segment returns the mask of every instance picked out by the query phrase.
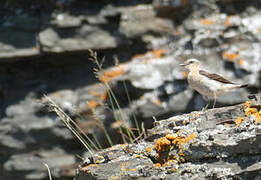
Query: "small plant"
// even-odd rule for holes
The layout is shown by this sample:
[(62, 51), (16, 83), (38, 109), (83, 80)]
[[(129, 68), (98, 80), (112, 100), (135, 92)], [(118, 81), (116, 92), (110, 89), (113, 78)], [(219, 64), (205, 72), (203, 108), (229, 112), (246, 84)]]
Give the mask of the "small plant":
[[(89, 50), (90, 56), (90, 60), (98, 67), (93, 69), (96, 76), (101, 82), (105, 87), (108, 93), (109, 100), (111, 105), (111, 110), (113, 114), (115, 120), (119, 120), (121, 122), (122, 126), (119, 127), (119, 131), (121, 135), (123, 142), (126, 143), (127, 141), (124, 132), (124, 130), (127, 135), (127, 137), (131, 143), (132, 143), (137, 140), (134, 133), (133, 133), (132, 129), (125, 125), (124, 121), (123, 123), (124, 117), (123, 112), (117, 99), (109, 83), (110, 79), (116, 75), (118, 75), (124, 72), (125, 71), (121, 68), (120, 68), (117, 62), (117, 58), (115, 61), (116, 61), (115, 65), (119, 67), (119, 70), (101, 74), (99, 73), (103, 71), (102, 66), (102, 64), (104, 60), (104, 57), (101, 62), (102, 63), (99, 62), (97, 57), (97, 53), (91, 50)], [(141, 131), (136, 117), (134, 113), (133, 114), (133, 120), (134, 118), (136, 128), (138, 132), (139, 137), (140, 137)], [(125, 82), (123, 80), (123, 83), (127, 98), (129, 102), (130, 103), (131, 103), (131, 99)], [(119, 116), (116, 114), (116, 110), (120, 111), (119, 112)], [(108, 140), (109, 142), (109, 138), (107, 138)], [(107, 134), (109, 133), (104, 133)]]
[[(101, 82), (105, 87), (107, 92), (107, 96), (111, 104), (111, 111), (115, 120), (120, 122), (120, 126), (118, 128), (121, 135), (122, 141), (125, 143), (130, 142), (132, 143), (137, 141), (141, 138), (146, 136), (144, 126), (142, 123), (142, 128), (140, 128), (136, 117), (134, 113), (132, 114), (134, 119), (136, 128), (131, 128), (127, 126), (124, 122), (124, 115), (119, 103), (109, 83), (110, 79), (116, 74), (113, 73), (101, 74), (102, 70), (103, 72), (102, 65), (103, 59), (101, 63), (97, 60), (97, 53), (89, 49), (90, 56), (90, 60), (98, 67), (94, 69), (95, 75)], [(48, 96), (44, 96), (44, 103), (48, 105), (52, 111), (54, 111), (60, 118), (65, 125), (75, 136), (88, 151), (93, 155), (93, 150), (98, 150), (103, 148), (94, 134), (92, 134), (95, 143), (91, 138), (85, 134), (81, 128), (50, 98)], [(97, 104), (93, 101), (88, 101), (88, 105), (90, 108), (93, 116), (98, 122), (100, 127), (101, 127), (110, 146), (113, 146), (113, 142), (102, 120), (98, 115), (95, 109)], [(128, 102), (131, 103), (131, 99), (125, 82), (123, 83), (127, 98)], [(133, 131), (137, 131), (138, 133), (137, 138)], [(106, 108), (110, 108), (104, 104), (103, 104)], [(115, 73), (123, 73), (118, 71)]]
[[(45, 95), (44, 98), (44, 103), (48, 106), (49, 106), (51, 111), (53, 111), (59, 116), (62, 121), (66, 126), (77, 138), (86, 149), (92, 154), (93, 154), (92, 146), (89, 144), (92, 144), (95, 149), (98, 149), (93, 141), (87, 136), (85, 134), (77, 124), (61, 109), (52, 99)], [(89, 143), (84, 139), (86, 138), (89, 142)]]

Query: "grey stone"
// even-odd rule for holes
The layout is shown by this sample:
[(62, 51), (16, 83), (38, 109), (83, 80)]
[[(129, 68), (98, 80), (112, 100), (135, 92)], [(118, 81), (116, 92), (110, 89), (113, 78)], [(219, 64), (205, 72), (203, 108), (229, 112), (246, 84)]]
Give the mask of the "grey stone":
[[(260, 177), (260, 157), (259, 152), (261, 147), (260, 142), (261, 135), (257, 131), (261, 129), (260, 123), (255, 124), (253, 116), (244, 116), (244, 109), (242, 103), (241, 105), (219, 108), (204, 112), (200, 111), (173, 117), (168, 119), (155, 122), (155, 126), (150, 132), (149, 137), (140, 141), (136, 144), (131, 144), (117, 145), (89, 156), (87, 160), (78, 168), (76, 178), (81, 180), (86, 179), (105, 179), (112, 178), (123, 179), (127, 177), (133, 177), (140, 179), (151, 177), (150, 179), (154, 179), (178, 177), (182, 179), (193, 179), (238, 178), (247, 179)], [(158, 149), (162, 140), (158, 137), (165, 137), (170, 144), (164, 150)], [(236, 118), (241, 116), (244, 117), (244, 121), (236, 126), (235, 124), (227, 125), (224, 123), (230, 121), (235, 122)], [(199, 129), (199, 124), (207, 123), (208, 121), (213, 123), (214, 126)], [(161, 167), (156, 167), (155, 163), (161, 164)], [(106, 157), (107, 161), (98, 161)], [(175, 144), (176, 140), (182, 143)], [(114, 157), (109, 154), (116, 154)], [(244, 122), (249, 122), (247, 126)]]

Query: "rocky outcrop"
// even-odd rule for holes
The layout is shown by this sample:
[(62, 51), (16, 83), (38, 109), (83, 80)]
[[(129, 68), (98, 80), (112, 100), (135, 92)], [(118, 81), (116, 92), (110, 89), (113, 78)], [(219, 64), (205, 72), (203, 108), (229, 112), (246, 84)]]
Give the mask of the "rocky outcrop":
[[(77, 164), (76, 154), (82, 155), (85, 149), (77, 142), (68, 129), (63, 126), (55, 114), (46, 111), (39, 101), (45, 93), (50, 97), (91, 137), (95, 135), (102, 147), (109, 147), (101, 126), (93, 116), (94, 111), (113, 138), (113, 144), (122, 143), (118, 130), (123, 123), (129, 127), (135, 127), (134, 114), (140, 125), (144, 124), (145, 129), (153, 127), (153, 116), (157, 119), (163, 119), (201, 109), (205, 106), (205, 101), (200, 95), (187, 87), (186, 72), (177, 65), (190, 57), (200, 59), (206, 68), (238, 83), (249, 83), (249, 87), (232, 92), (218, 99), (217, 108), (244, 102), (248, 94), (257, 93), (260, 89), (260, 28), (259, 23), (261, 6), (260, 1), (252, 0), (215, 0), (201, 1), (155, 0), (109, 1), (61, 0), (48, 1), (44, 0), (32, 1), (28, 0), (18, 1), (5, 0), (0, 2), (0, 76), (0, 175), (2, 179), (44, 179), (49, 175), (41, 162), (47, 162), (55, 179), (63, 179), (74, 176), (74, 170)], [(89, 60), (88, 47), (98, 51), (98, 61), (105, 55), (104, 71), (99, 72), (97, 80), (93, 72), (94, 65)], [(108, 82), (118, 100), (121, 110), (116, 107), (115, 114), (122, 114), (122, 123), (115, 118), (107, 89), (103, 82)], [(119, 63), (114, 64), (114, 59), (118, 59)], [(125, 89), (128, 89), (129, 100)]]
[(261, 166), (260, 164), (261, 158), (260, 152), (261, 140), (261, 127), (260, 98), (258, 102), (254, 101), (249, 101), (239, 105), (214, 109), (206, 111), (196, 111), (186, 114), (175, 116), (165, 120), (157, 121), (154, 123), (155, 127), (149, 131), (145, 139), (140, 141), (135, 144), (125, 144), (117, 145), (88, 156), (78, 169), (76, 180), (99, 179), (178, 179), (182, 178), (191, 179), (260, 179)]

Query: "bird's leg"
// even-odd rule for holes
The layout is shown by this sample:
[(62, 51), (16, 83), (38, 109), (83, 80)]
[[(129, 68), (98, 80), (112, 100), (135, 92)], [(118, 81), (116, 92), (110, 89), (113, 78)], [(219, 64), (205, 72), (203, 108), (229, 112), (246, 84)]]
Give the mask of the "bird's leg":
[(206, 111), (210, 104), (210, 100), (207, 96), (206, 99), (207, 97), (207, 102), (206, 106), (202, 109), (202, 111)]
[(202, 110), (204, 113), (206, 117), (206, 120), (208, 120), (208, 114), (207, 109), (210, 104), (210, 100), (206, 95), (205, 97), (207, 100), (207, 104), (206, 105)]
[(214, 93), (214, 99), (213, 110), (216, 104), (216, 100), (217, 96), (216, 98), (216, 93)]

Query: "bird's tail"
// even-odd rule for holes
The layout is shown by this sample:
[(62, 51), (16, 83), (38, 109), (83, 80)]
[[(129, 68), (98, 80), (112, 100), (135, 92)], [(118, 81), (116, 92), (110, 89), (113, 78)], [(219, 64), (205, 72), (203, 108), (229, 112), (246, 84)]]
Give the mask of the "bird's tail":
[(243, 84), (238, 87), (240, 88), (244, 88), (248, 86), (248, 84)]

